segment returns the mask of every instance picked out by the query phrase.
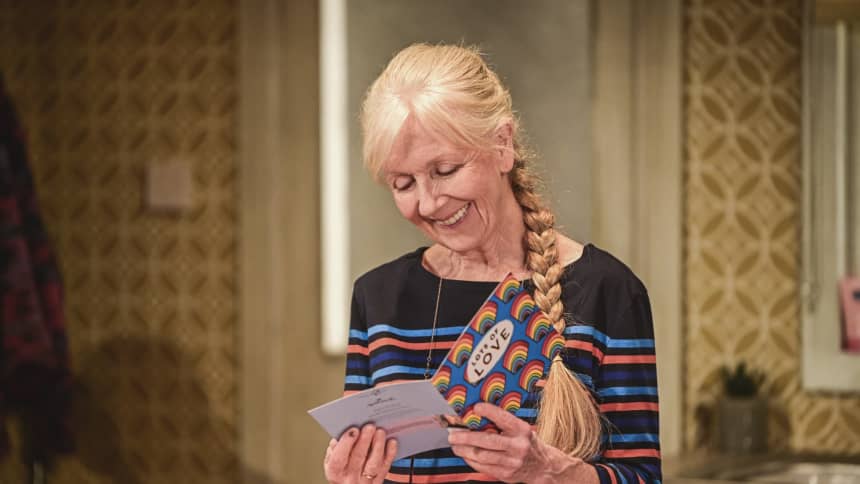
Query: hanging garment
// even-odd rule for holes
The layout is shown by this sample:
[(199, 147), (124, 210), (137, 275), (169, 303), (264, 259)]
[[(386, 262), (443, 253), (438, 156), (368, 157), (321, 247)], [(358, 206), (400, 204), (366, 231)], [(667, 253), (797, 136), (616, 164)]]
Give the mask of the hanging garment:
[[(21, 417), (27, 451), (39, 458), (70, 451), (72, 440), (68, 425), (71, 390), (71, 380), (68, 362), (68, 347), (64, 323), (61, 280), (54, 252), (41, 220), (34, 185), (28, 163), (23, 132), (10, 99), (0, 77), (0, 298), (2, 305), (0, 316), (0, 409), (4, 415), (13, 413)], [(0, 429), (3, 446), (0, 451), (8, 451), (7, 435)]]

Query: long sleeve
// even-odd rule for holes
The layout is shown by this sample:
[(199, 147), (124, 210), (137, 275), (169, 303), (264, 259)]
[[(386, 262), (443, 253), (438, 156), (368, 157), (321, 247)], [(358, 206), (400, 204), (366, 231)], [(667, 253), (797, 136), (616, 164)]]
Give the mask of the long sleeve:
[(360, 289), (357, 284), (353, 289), (348, 346), (347, 351), (344, 390), (345, 395), (354, 393), (368, 388), (372, 386), (370, 371), (367, 323), (365, 317), (360, 295)]
[(605, 418), (603, 450), (595, 464), (601, 483), (647, 483), (660, 482), (661, 477), (656, 361), (652, 317), (647, 293), (641, 293), (632, 297), (626, 310), (622, 311), (617, 318), (608, 322), (605, 335), (599, 335), (605, 349), (595, 376), (594, 384), (601, 412)]

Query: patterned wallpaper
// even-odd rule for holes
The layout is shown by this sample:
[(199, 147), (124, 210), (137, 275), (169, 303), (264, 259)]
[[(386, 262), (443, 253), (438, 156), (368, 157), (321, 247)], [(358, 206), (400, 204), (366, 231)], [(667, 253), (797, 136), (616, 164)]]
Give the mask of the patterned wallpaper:
[[(31, 156), (46, 223), (55, 241), (65, 277), (72, 355), (81, 382), (75, 414), (81, 449), (55, 472), (57, 483), (235, 482), (239, 471), (236, 456), (238, 360), (236, 350), (236, 76), (237, 24), (235, 0), (133, 2), (40, 0), (36, 2), (0, 2), (0, 65), (29, 133)], [(710, 2), (687, 0), (685, 18), (685, 136), (686, 332), (685, 440), (692, 447), (699, 436), (698, 410), (710, 406), (719, 391), (719, 367), (742, 358), (767, 372), (766, 392), (771, 400), (771, 447), (824, 452), (860, 452), (860, 398), (803, 392), (800, 380), (800, 334), (798, 294), (800, 201), (800, 0)], [(196, 206), (179, 217), (148, 213), (141, 204), (145, 164), (176, 157), (193, 162)], [(0, 470), (0, 481), (20, 482), (14, 462), (7, 460)]]
[(766, 371), (765, 391), (770, 401), (770, 447), (827, 453), (860, 453), (860, 397), (804, 392), (801, 385), (800, 310), (799, 306), (801, 165), (801, 1), (791, 0), (711, 2), (687, 0), (685, 16), (684, 74), (685, 98), (685, 157), (686, 321), (685, 445), (692, 448), (702, 436), (701, 410), (709, 407), (720, 391), (719, 366), (746, 360), (751, 366)]
[[(52, 474), (55, 483), (231, 483), (237, 481), (237, 344), (236, 197), (237, 9), (234, 0), (181, 1), (176, 0), (0, 1), (0, 67), (28, 131), (31, 159), (45, 221), (57, 249), (66, 285), (66, 310), (74, 369), (80, 378), (75, 414), (79, 451)], [(195, 199), (193, 210), (178, 216), (152, 214), (141, 204), (146, 165), (176, 158), (187, 160), (193, 164)], [(0, 472), (1, 482), (23, 482), (14, 461), (7, 459)]]

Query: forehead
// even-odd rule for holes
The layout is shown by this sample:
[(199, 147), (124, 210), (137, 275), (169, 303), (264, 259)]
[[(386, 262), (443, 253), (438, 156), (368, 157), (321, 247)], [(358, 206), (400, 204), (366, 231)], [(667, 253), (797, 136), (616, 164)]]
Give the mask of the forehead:
[(465, 150), (457, 147), (449, 141), (427, 129), (410, 115), (404, 123), (393, 144), (390, 154), (383, 167), (384, 175), (403, 173), (411, 173), (424, 170), (429, 166), (442, 161), (456, 161), (464, 156)]

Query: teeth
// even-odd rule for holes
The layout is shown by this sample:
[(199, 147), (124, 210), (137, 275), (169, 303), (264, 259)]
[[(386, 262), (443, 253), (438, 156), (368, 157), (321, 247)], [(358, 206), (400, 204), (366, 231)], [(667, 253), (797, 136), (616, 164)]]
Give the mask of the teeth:
[(449, 226), (454, 224), (461, 220), (465, 215), (469, 207), (471, 202), (469, 202), (448, 219), (442, 221), (438, 221), (439, 224), (445, 226)]

